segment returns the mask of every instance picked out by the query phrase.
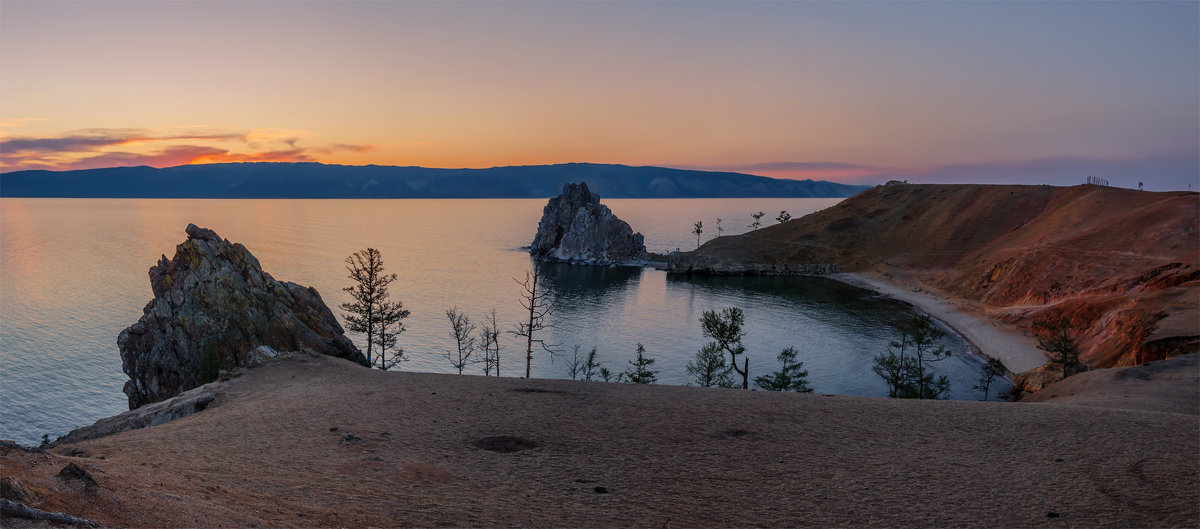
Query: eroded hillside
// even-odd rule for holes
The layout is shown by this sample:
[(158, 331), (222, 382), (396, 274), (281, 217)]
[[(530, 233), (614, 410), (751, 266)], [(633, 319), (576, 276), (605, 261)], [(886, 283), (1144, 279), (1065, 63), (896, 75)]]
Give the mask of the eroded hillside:
[(1037, 320), (1069, 318), (1078, 331), (1084, 360), (1097, 367), (1138, 364), (1198, 349), (1200, 335), (1200, 194), (1183, 192), (1155, 193), (1089, 185), (1075, 187), (893, 184), (868, 190), (820, 212), (743, 235), (718, 238), (672, 262), (674, 270), (724, 273), (795, 270), (807, 265), (834, 265), (842, 271), (908, 274), (944, 294), (979, 303), (992, 316), (1027, 327)]

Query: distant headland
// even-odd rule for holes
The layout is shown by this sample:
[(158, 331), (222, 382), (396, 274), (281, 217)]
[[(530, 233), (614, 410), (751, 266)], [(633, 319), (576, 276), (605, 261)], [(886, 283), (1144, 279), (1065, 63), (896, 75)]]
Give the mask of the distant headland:
[(776, 179), (740, 173), (685, 170), (659, 167), (580, 163), (497, 167), (482, 169), (447, 169), (377, 165), (357, 166), (308, 163), (255, 162), (190, 165), (162, 168), (144, 166), (62, 171), (29, 170), (0, 174), (0, 197), (118, 198), (201, 198), (226, 199), (271, 198), (545, 198), (558, 194), (565, 183), (584, 181), (593, 191), (610, 198), (845, 198), (870, 187), (824, 181)]

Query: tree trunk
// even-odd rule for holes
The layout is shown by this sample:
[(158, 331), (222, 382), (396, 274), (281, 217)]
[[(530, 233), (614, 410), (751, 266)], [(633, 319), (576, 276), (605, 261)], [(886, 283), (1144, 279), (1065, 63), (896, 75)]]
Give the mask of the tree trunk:
[(743, 389), (748, 389), (748, 357), (744, 359), (743, 376)]

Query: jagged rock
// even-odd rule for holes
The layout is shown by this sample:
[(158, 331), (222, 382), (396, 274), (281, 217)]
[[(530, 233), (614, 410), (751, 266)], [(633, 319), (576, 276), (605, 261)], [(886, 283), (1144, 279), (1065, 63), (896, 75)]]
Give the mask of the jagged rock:
[(96, 481), (89, 471), (75, 462), (69, 462), (57, 475), (63, 478), (70, 480), (76, 480), (90, 486), (96, 485)]
[(7, 499), (27, 504), (32, 503), (37, 503), (40, 499), (36, 493), (23, 485), (21, 481), (15, 477), (0, 477), (0, 498)]
[(186, 231), (189, 238), (177, 247), (175, 256), (169, 260), (164, 256), (149, 272), (154, 298), (144, 307), (144, 315), (133, 325), (121, 332), (118, 340), (124, 371), (131, 379), (123, 386), (131, 409), (163, 400), (216, 379), (221, 369), (233, 369), (261, 359), (262, 354), (251, 352), (263, 345), (280, 351), (307, 351), (347, 359), (366, 366), (365, 357), (349, 339), (316, 290), (288, 282), (279, 282), (262, 270), (258, 260), (243, 246), (220, 238), (214, 231), (189, 224)]
[(587, 185), (582, 182), (578, 184), (565, 184), (561, 195), (550, 199), (544, 209), (537, 233), (530, 248), (531, 254), (538, 259), (599, 264), (608, 264), (626, 261), (646, 259), (647, 253), (642, 234), (633, 232), (629, 224), (613, 215), (609, 207), (599, 204), (599, 196), (589, 191)]
[(116, 434), (121, 432), (159, 425), (205, 410), (217, 399), (219, 384), (207, 384), (185, 392), (172, 399), (146, 405), (133, 410), (99, 420), (92, 425), (76, 429), (53, 442), (51, 446), (70, 444)]

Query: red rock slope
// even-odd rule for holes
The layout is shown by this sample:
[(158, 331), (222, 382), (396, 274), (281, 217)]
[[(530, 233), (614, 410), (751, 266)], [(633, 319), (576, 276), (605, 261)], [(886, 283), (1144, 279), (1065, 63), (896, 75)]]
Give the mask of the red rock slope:
[(1089, 185), (1071, 187), (895, 184), (872, 188), (823, 211), (743, 235), (716, 239), (671, 263), (676, 271), (722, 272), (821, 269), (802, 265), (835, 265), (839, 270), (853, 272), (905, 273), (948, 296), (979, 303), (988, 314), (1027, 327), (1035, 320), (1068, 317), (1079, 332), (1084, 360), (1096, 367), (1138, 364), (1198, 349), (1200, 333), (1200, 194), (1184, 192), (1155, 193)]

